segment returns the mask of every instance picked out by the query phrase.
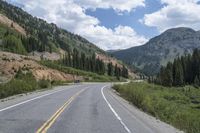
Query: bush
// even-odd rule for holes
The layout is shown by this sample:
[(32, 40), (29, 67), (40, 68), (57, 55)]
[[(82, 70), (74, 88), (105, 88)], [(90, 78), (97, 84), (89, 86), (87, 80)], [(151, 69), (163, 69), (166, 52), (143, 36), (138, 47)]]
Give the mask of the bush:
[(0, 98), (3, 98), (14, 95), (28, 92), (43, 88), (47, 88), (51, 87), (51, 82), (47, 80), (42, 80), (36, 81), (36, 80), (32, 74), (31, 72), (26, 72), (26, 73), (19, 70), (16, 75), (14, 79), (13, 79), (7, 83), (3, 84), (0, 84)]
[(191, 86), (170, 88), (157, 85), (154, 85), (150, 84), (143, 82), (145, 83), (131, 83), (123, 85), (115, 85), (113, 88), (118, 92), (122, 95), (121, 96), (128, 100), (139, 108), (164, 121), (171, 124), (176, 127), (188, 133), (200, 133), (200, 110), (199, 112), (200, 106), (200, 90), (195, 88)]
[(38, 81), (39, 87), (42, 88), (47, 88), (51, 87), (51, 82), (48, 80), (43, 80), (45, 79)]

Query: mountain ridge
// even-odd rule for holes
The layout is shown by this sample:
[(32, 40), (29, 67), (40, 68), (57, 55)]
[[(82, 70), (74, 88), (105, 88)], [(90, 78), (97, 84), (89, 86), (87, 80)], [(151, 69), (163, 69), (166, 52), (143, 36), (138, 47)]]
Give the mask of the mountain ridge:
[(134, 47), (124, 50), (113, 52), (111, 52), (115, 57), (125, 62), (125, 63), (133, 65), (138, 68), (142, 70), (145, 74), (150, 75), (155, 74), (158, 72), (161, 65), (166, 65), (167, 62), (170, 61), (179, 56), (190, 53), (196, 48), (200, 48), (200, 32), (186, 27), (180, 27), (178, 28), (174, 28), (166, 30), (166, 31), (159, 35), (151, 39), (145, 44), (140, 46)]
[(5, 1), (0, 0), (0, 13), (4, 15), (16, 23), (23, 27), (29, 36), (31, 35), (34, 38), (38, 38), (36, 39), (40, 44), (44, 39), (47, 43), (45, 45), (47, 50), (49, 50), (49, 47), (55, 47), (53, 48), (59, 47), (65, 50), (76, 48), (81, 48), (80, 50), (85, 53), (92, 54), (94, 51), (106, 54), (103, 50), (98, 47), (84, 38), (78, 35), (72, 33), (64, 29), (60, 28), (56, 25), (55, 24), (46, 22), (46, 21), (36, 17), (34, 17), (18, 7), (8, 3)]

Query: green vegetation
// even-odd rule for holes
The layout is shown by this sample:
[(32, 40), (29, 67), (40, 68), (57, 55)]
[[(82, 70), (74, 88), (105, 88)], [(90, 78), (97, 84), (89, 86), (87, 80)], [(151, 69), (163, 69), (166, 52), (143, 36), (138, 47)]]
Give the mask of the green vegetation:
[(199, 38), (199, 32), (187, 27), (178, 27), (180, 28), (175, 28), (169, 29), (157, 36), (150, 39), (148, 42), (141, 46), (135, 47), (130, 48), (125, 50), (119, 50), (111, 52), (115, 57), (121, 60), (127, 64), (134, 66), (136, 68), (140, 69), (142, 73), (149, 76), (153, 76), (159, 73), (159, 71), (162, 65), (166, 66), (167, 62), (171, 61), (178, 56), (180, 56), (191, 53), (194, 48), (199, 48), (200, 41)]
[(21, 9), (10, 4), (5, 1), (1, 0), (0, 1), (0, 13), (3, 14), (18, 24), (25, 29), (27, 36), (22, 38), (19, 35), (18, 39), (21, 39), (22, 42), (25, 47), (27, 52), (37, 51), (41, 52), (46, 51), (50, 52), (57, 51), (61, 48), (62, 49), (66, 51), (70, 49), (72, 50), (75, 48), (79, 51), (91, 56), (94, 52), (105, 54), (105, 52), (94, 45), (85, 39), (78, 35), (73, 34), (56, 26), (56, 25), (52, 23), (50, 24), (43, 20), (39, 18), (34, 17), (29, 14)]
[(94, 54), (91, 56), (87, 56), (83, 53), (78, 53), (80, 52), (76, 49), (74, 49), (73, 52), (69, 51), (66, 52), (60, 64), (59, 62), (57, 63), (65, 66), (70, 67), (71, 67), (82, 70), (91, 72), (96, 73), (100, 75), (105, 75), (106, 71), (109, 76), (115, 76), (119, 81), (120, 79), (120, 77), (127, 78), (128, 78), (128, 71), (126, 67), (124, 65), (123, 68), (121, 68), (116, 65), (115, 66), (114, 70), (113, 72), (113, 67), (112, 63), (108, 63), (107, 67), (106, 69), (106, 64), (101, 60), (98, 57), (96, 60), (96, 55)]
[(36, 80), (32, 74), (31, 72), (23, 72), (20, 70), (12, 80), (7, 83), (1, 84), (0, 85), (0, 98), (4, 98), (10, 96), (23, 93), (34, 91), (40, 89), (47, 88), (51, 87), (51, 82), (47, 80), (43, 80), (37, 81)]
[[(118, 80), (114, 77), (109, 76), (105, 75), (100, 75), (96, 73), (85, 71), (77, 69), (70, 67), (68, 67), (58, 63), (56, 60), (55, 62), (49, 61), (41, 61), (40, 63), (43, 65), (53, 69), (57, 69), (58, 70), (66, 73), (75, 75), (79, 76), (83, 76), (84, 77), (84, 81), (97, 82), (101, 82), (116, 81), (120, 81)], [(121, 81), (123, 81), (123, 78), (121, 78)]]
[(196, 87), (200, 86), (200, 80), (199, 82), (200, 76), (200, 50), (196, 49), (195, 49), (192, 55), (189, 54), (175, 59), (173, 63), (169, 62), (166, 67), (161, 67), (159, 75), (157, 76), (156, 83), (166, 86), (180, 86), (189, 85), (187, 84), (193, 85)]
[[(105, 74), (107, 73), (107, 67), (105, 63), (100, 59), (96, 59), (96, 52), (103, 55), (107, 54), (105, 52), (83, 38), (78, 35), (75, 35), (67, 31), (57, 27), (55, 24), (50, 24), (45, 21), (38, 18), (32, 16), (19, 8), (7, 3), (7, 2), (0, 0), (0, 12), (18, 24), (25, 29), (27, 36), (23, 35), (14, 31), (14, 26), (12, 23), (11, 26), (12, 28), (5, 27), (0, 25), (0, 44), (2, 39), (3, 41), (0, 45), (0, 49), (6, 51), (12, 52), (20, 54), (26, 54), (34, 51), (43, 52), (45, 51), (50, 53), (59, 51), (64, 49), (65, 53), (63, 57), (62, 56), (62, 61), (59, 62), (59, 64), (69, 67), (86, 71), (102, 75), (101, 77), (106, 78)], [(121, 77), (128, 78), (128, 71), (126, 67), (121, 68), (115, 65), (115, 70), (108, 76), (116, 76), (119, 81)], [(98, 77), (97, 75), (92, 77)], [(43, 56), (40, 57), (43, 59)]]
[(101, 75), (105, 75), (104, 74), (106, 70), (105, 69), (105, 65), (103, 61), (99, 59), (96, 59), (96, 55), (94, 54), (91, 56), (87, 56), (83, 53), (79, 53), (77, 49), (74, 49), (73, 52), (69, 51), (66, 52), (63, 58), (61, 63), (59, 63), (65, 66), (70, 67), (71, 67), (82, 70), (87, 71), (93, 72)]
[(145, 82), (143, 83), (132, 83), (121, 85), (115, 85), (114, 88), (116, 91), (120, 93), (122, 97), (123, 97), (144, 111), (149, 113), (154, 116), (180, 129), (188, 133), (200, 133), (200, 89), (195, 88), (191, 86), (179, 87), (172, 87), (170, 88), (157, 85), (149, 84)]
[(13, 35), (8, 35), (4, 37), (3, 40), (3, 50), (6, 50), (7, 51), (16, 53), (21, 54), (25, 54), (27, 53), (20, 39), (17, 38)]
[(13, 30), (14, 29), (9, 28), (2, 24), (0, 24), (0, 50), (16, 53), (21, 54), (25, 54), (23, 55), (27, 54), (27, 49), (26, 51), (23, 41), (22, 43), (22, 38), (23, 38), (20, 34)]

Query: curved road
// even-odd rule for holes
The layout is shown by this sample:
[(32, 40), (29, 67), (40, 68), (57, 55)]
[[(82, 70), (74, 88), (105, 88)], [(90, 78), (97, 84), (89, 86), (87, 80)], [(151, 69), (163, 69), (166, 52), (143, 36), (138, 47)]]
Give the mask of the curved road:
[(111, 84), (107, 83), (90, 83), (86, 84), (56, 87), (52, 90), (37, 92), (19, 97), (15, 96), (13, 99), (11, 98), (8, 100), (0, 103), (0, 132), (3, 133), (46, 133), (44, 132), (53, 133), (172, 133), (179, 132), (174, 128), (142, 112), (115, 94), (110, 88)]

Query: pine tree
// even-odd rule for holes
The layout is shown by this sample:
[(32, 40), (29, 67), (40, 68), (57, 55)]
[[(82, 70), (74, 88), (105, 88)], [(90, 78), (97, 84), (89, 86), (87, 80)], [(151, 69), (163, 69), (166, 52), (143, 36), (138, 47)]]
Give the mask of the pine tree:
[(107, 68), (108, 66), (108, 70), (107, 71), (109, 76), (113, 76), (113, 66), (111, 61), (109, 64), (108, 62)]
[(195, 87), (199, 87), (200, 83), (199, 78), (196, 76), (194, 81), (194, 85)]
[(122, 71), (122, 77), (127, 78), (128, 78), (128, 70), (123, 64)]
[(114, 71), (114, 77), (115, 75), (117, 79), (120, 80), (121, 72), (121, 70), (117, 65), (116, 63)]
[(173, 83), (173, 67), (172, 63), (169, 62), (167, 65), (167, 66), (164, 73), (165, 73), (165, 78), (166, 76), (165, 80), (164, 85), (169, 86), (171, 87)]
[(3, 44), (4, 50), (8, 50), (6, 51), (22, 54), (26, 54), (27, 52), (22, 43), (21, 39), (18, 38), (13, 35), (9, 35), (3, 38)]
[(96, 62), (96, 56), (94, 52), (91, 58), (91, 66), (92, 72), (95, 72)]
[(77, 49), (74, 48), (73, 53), (73, 60), (72, 58), (73, 62), (73, 67), (78, 69), (80, 64), (79, 61), (80, 61), (79, 58), (79, 51), (78, 53)]
[(68, 53), (68, 66), (71, 67), (72, 66), (72, 62), (71, 55), (70, 51), (66, 52)]
[(184, 82), (183, 81), (184, 77), (183, 79), (183, 70), (180, 59), (178, 58), (176, 62), (174, 64), (174, 85), (178, 86), (182, 86)]
[(171, 86), (172, 81), (173, 83), (173, 85), (176, 86), (183, 86), (186, 84), (194, 84), (196, 87), (198, 83), (200, 75), (200, 50), (196, 49), (195, 49), (192, 55), (192, 56), (189, 54), (181, 57), (174, 60), (173, 64), (169, 63), (168, 64), (166, 67), (161, 67), (159, 75), (157, 77), (157, 82), (158, 80), (160, 84), (167, 86)]
[(82, 70), (86, 70), (86, 57), (84, 53), (81, 53), (81, 57), (80, 64)]
[(164, 83), (165, 81), (165, 77), (164, 79), (165, 75), (165, 68), (162, 66), (160, 70), (159, 77), (160, 81), (159, 79), (161, 85), (162, 85), (166, 84)]
[(192, 80), (194, 81), (196, 76), (200, 76), (200, 70), (199, 72), (200, 68), (199, 69), (200, 65), (200, 51), (197, 49), (195, 49), (192, 56)]

